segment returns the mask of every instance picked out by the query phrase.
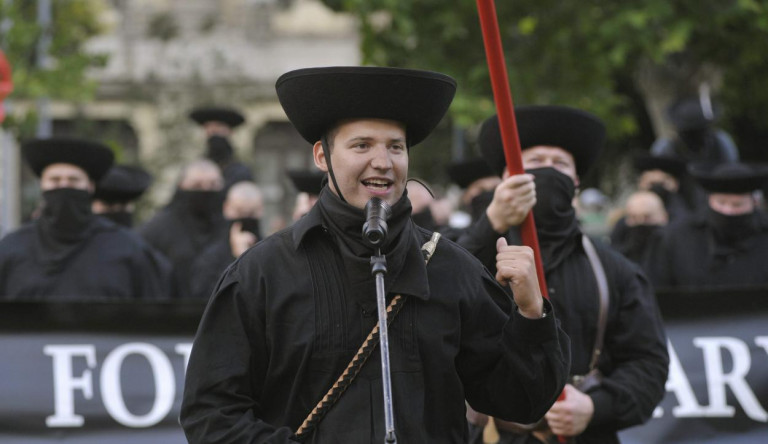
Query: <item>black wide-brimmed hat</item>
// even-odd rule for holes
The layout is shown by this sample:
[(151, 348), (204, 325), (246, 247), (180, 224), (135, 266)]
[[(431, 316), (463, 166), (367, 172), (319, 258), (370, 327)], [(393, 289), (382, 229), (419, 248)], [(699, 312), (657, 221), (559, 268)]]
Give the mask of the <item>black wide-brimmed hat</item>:
[(287, 116), (304, 139), (313, 144), (342, 120), (362, 118), (391, 120), (404, 124), (408, 146), (413, 146), (424, 140), (438, 124), (448, 109), (455, 93), (456, 83), (453, 78), (436, 72), (398, 68), (376, 67), (325, 67), (301, 69), (289, 72), (279, 77), (276, 83), (276, 89), (279, 100)]
[(152, 176), (145, 170), (139, 167), (124, 165), (114, 165), (96, 185), (93, 198), (107, 202), (122, 203), (133, 201), (141, 196), (148, 188), (151, 184), (152, 180)]
[(649, 153), (642, 153), (635, 156), (633, 160), (633, 165), (636, 171), (640, 173), (652, 170), (660, 170), (677, 178), (681, 177), (685, 174), (687, 166), (686, 161), (678, 156), (664, 155), (655, 156)]
[(696, 163), (689, 166), (689, 172), (706, 191), (710, 193), (743, 194), (750, 193), (763, 187), (768, 183), (768, 165), (762, 164), (749, 164), (734, 162), (717, 164), (709, 163)]
[(218, 107), (210, 106), (208, 107), (202, 107), (194, 109), (190, 114), (189, 117), (200, 125), (213, 121), (223, 122), (231, 128), (234, 128), (242, 124), (245, 120), (242, 114), (238, 111), (234, 109), (225, 107)]
[(453, 163), (446, 168), (449, 178), (461, 188), (466, 188), (475, 181), (484, 177), (495, 176), (495, 173), (491, 169), (483, 158), (475, 158)]
[(700, 98), (692, 96), (693, 97), (684, 97), (677, 100), (668, 107), (667, 112), (669, 119), (678, 130), (685, 131), (705, 128), (720, 117), (720, 107), (718, 103), (710, 102), (711, 109), (705, 111)]
[(319, 195), (323, 185), (323, 181), (326, 176), (325, 172), (316, 169), (314, 170), (288, 170), (287, 173), (297, 191), (307, 193), (311, 195)]
[(48, 139), (35, 139), (23, 144), (22, 149), (25, 159), (35, 174), (39, 177), (47, 166), (59, 163), (71, 164), (83, 169), (93, 181), (99, 181), (112, 165), (114, 158), (112, 151), (105, 145), (91, 140), (72, 138), (50, 138)]
[[(606, 131), (605, 126), (599, 118), (590, 113), (570, 107), (569, 106), (523, 106), (514, 108), (521, 149), (537, 146), (550, 146), (559, 147), (569, 152), (574, 158), (578, 176), (584, 176), (596, 161), (604, 143)], [(495, 114), (483, 123), (478, 137), (478, 141), (482, 155), (491, 168), (500, 176), (506, 165), (498, 118)]]

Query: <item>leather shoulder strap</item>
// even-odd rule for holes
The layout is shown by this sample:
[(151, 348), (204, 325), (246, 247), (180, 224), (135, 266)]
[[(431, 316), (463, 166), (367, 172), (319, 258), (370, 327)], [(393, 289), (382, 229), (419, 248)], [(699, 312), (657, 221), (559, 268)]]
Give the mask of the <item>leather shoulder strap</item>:
[(593, 244), (587, 235), (582, 235), (582, 244), (588, 258), (597, 282), (599, 297), (599, 306), (597, 332), (591, 360), (588, 369), (592, 370), (596, 368), (603, 346), (607, 322), (609, 302), (609, 289), (606, 274), (602, 264)]

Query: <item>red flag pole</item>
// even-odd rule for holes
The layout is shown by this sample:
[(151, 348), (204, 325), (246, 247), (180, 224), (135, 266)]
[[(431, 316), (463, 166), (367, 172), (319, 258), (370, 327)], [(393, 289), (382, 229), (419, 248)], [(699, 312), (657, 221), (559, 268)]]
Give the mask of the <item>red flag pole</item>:
[[(511, 93), (498, 24), (494, 0), (477, 0), (477, 4), (487, 59), (497, 112), (507, 167), (510, 175), (523, 174), (524, 170), (521, 157), (521, 149)], [(533, 249), (534, 253), (538, 280), (542, 295), (548, 299), (548, 294), (533, 215), (530, 211), (520, 227), (523, 244)]]
[[(487, 60), (498, 117), (502, 141), (508, 170), (511, 175), (524, 173), (522, 162), (519, 135), (516, 123), (512, 98), (498, 24), (494, 0), (476, 0), (484, 42)], [(548, 293), (533, 215), (530, 211), (520, 227), (523, 244), (533, 249), (538, 279), (541, 292), (544, 297), (548, 299)], [(558, 436), (558, 442), (567, 443), (566, 437)], [(559, 396), (558, 400), (565, 400), (565, 390)]]

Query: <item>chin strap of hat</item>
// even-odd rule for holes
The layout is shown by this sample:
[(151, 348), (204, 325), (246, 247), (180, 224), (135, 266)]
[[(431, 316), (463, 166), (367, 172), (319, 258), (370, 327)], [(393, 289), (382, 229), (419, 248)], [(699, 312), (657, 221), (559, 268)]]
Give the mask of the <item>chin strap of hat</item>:
[(328, 145), (325, 133), (321, 138), (321, 143), (328, 167), (328, 172), (335, 189), (339, 197), (343, 202), (347, 203), (346, 199), (343, 196), (336, 180), (335, 175), (333, 171), (331, 160), (331, 151)]

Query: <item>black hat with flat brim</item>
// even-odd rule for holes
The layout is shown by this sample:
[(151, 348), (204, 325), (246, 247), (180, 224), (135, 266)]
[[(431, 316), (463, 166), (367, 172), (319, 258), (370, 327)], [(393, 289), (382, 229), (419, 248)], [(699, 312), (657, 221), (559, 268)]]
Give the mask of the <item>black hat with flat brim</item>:
[(669, 106), (667, 111), (669, 119), (678, 130), (687, 131), (702, 129), (710, 125), (720, 117), (720, 108), (718, 103), (709, 102), (709, 109), (706, 111), (699, 97), (685, 97), (677, 100)]
[(402, 123), (405, 127), (408, 147), (413, 146), (424, 140), (438, 124), (450, 106), (456, 90), (456, 80), (446, 75), (429, 71), (381, 67), (324, 67), (301, 69), (288, 72), (279, 77), (276, 83), (277, 96), (288, 118), (304, 139), (313, 144), (340, 122), (349, 119), (383, 119)]
[(204, 125), (205, 123), (214, 121), (223, 123), (227, 125), (231, 128), (234, 128), (242, 124), (245, 120), (242, 114), (235, 109), (223, 107), (202, 107), (194, 109), (190, 114), (189, 117), (200, 125)]
[(35, 139), (23, 144), (22, 149), (24, 157), (33, 172), (39, 177), (49, 165), (62, 163), (76, 166), (84, 170), (93, 182), (100, 180), (113, 164), (114, 156), (112, 152), (107, 146), (95, 141), (73, 138), (50, 138), (48, 139)]
[(151, 185), (152, 177), (148, 172), (141, 168), (133, 166), (123, 165), (114, 165), (96, 185), (93, 198), (107, 202), (116, 203), (126, 203), (139, 198), (148, 188)]
[(666, 155), (658, 156), (651, 155), (650, 153), (643, 153), (635, 156), (633, 160), (633, 165), (636, 171), (640, 173), (652, 170), (660, 170), (677, 178), (682, 177), (686, 172), (687, 162), (679, 157)]
[(496, 175), (491, 169), (483, 158), (474, 158), (458, 162), (453, 163), (448, 166), (447, 171), (449, 178), (461, 188), (466, 188), (477, 180), (487, 177), (495, 177)]
[[(523, 106), (515, 108), (515, 116), (522, 150), (536, 146), (550, 146), (562, 148), (570, 153), (574, 158), (577, 174), (582, 177), (586, 175), (598, 158), (605, 140), (606, 130), (601, 120), (593, 114), (572, 107), (546, 105), (548, 106)], [(495, 114), (483, 123), (479, 134), (478, 141), (482, 155), (497, 174), (501, 175), (506, 165), (498, 118)]]
[(700, 185), (709, 193), (742, 194), (747, 194), (762, 188), (768, 183), (768, 165), (762, 164), (749, 164), (734, 162), (717, 164), (709, 163), (697, 163), (689, 166), (689, 172)]
[(325, 172), (318, 170), (288, 170), (287, 173), (298, 192), (303, 192), (312, 195), (319, 195), (323, 185), (323, 181), (326, 176)]

